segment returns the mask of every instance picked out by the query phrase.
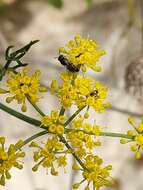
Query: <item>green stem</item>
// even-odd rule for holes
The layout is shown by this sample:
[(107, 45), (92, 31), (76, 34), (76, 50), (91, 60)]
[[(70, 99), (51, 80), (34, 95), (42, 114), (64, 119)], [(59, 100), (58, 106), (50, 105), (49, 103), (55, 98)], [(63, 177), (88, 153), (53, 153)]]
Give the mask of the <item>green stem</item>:
[(5, 73), (12, 61), (13, 60), (7, 60), (7, 61), (3, 69), (4, 69), (4, 75)]
[(134, 140), (134, 136), (130, 136), (126, 134), (120, 133), (106, 132), (100, 132), (100, 135), (98, 136), (102, 136), (113, 137), (117, 137), (129, 139)]
[(33, 140), (48, 133), (50, 133), (46, 130), (42, 131), (38, 133), (37, 133), (30, 137), (23, 141), (25, 142), (19, 147), (16, 149), (20, 149), (27, 144)]
[(59, 136), (61, 142), (64, 143), (68, 150), (70, 150), (72, 155), (73, 155), (73, 156), (77, 161), (83, 169), (88, 170), (84, 165), (84, 164), (80, 159), (75, 153), (71, 146), (70, 146), (66, 140), (63, 136)]
[[(106, 132), (100, 132), (99, 136), (110, 137), (116, 137), (129, 139), (134, 140), (134, 136), (130, 136), (126, 134), (120, 133)], [(65, 132), (82, 132), (86, 134), (93, 135), (95, 136), (96, 135), (92, 132), (87, 132), (83, 130), (77, 129), (65, 129)]]
[(40, 121), (25, 115), (19, 112), (18, 112), (11, 108), (6, 106), (7, 105), (5, 105), (1, 103), (0, 104), (0, 109), (4, 111), (17, 118), (19, 118), (19, 119), (24, 121), (30, 124), (34, 125), (38, 127), (42, 124), (41, 123)]
[(41, 116), (45, 116), (45, 115), (41, 109), (34, 103), (31, 101), (30, 97), (27, 97), (27, 98), (30, 103)]
[[(71, 151), (71, 153), (73, 156), (77, 161), (83, 169), (88, 170), (84, 165), (83, 163), (78, 156), (77, 156), (72, 148), (68, 143), (64, 137), (65, 136), (59, 136), (60, 141), (67, 147), (67, 149)], [(64, 126), (68, 125), (73, 119), (75, 116), (76, 118), (76, 115), (82, 110), (78, 110), (65, 122)], [(66, 110), (62, 107), (61, 106), (60, 114), (58, 115), (63, 115), (65, 111)]]
[(64, 115), (65, 111), (65, 109), (62, 105), (59, 115)]
[(76, 111), (64, 124), (65, 128), (70, 122), (71, 124), (71, 122), (83, 109), (87, 106), (85, 106), (81, 108)]
[[(0, 104), (0, 109), (19, 119), (24, 121), (37, 127), (45, 129), (47, 128), (43, 126), (40, 127), (41, 123), (40, 121), (30, 117), (18, 112), (13, 109), (8, 107), (5, 105), (1, 103)], [(120, 133), (105, 132), (101, 132), (100, 135), (100, 136), (115, 137), (125, 138), (133, 140), (135, 138), (128, 135)], [(91, 135), (95, 135), (94, 133), (90, 132), (86, 132), (82, 130), (74, 129), (65, 129), (65, 132), (70, 132), (74, 131), (76, 132), (81, 131), (87, 134)], [(68, 119), (67, 121), (69, 121)]]

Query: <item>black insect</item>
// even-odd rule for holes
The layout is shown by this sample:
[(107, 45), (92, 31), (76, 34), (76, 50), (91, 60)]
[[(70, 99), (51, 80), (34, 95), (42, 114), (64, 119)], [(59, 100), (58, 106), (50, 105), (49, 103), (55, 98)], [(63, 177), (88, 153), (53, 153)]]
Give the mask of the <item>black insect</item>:
[(59, 55), (58, 59), (62, 65), (66, 66), (67, 69), (72, 72), (79, 72), (79, 68), (74, 65), (73, 63), (69, 62), (69, 60), (65, 57), (63, 55)]
[(77, 58), (81, 56), (83, 54), (81, 53), (76, 56), (75, 57)]
[(98, 94), (98, 90), (94, 90), (94, 91), (90, 93), (90, 96), (94, 97), (93, 96), (97, 98), (99, 97)]

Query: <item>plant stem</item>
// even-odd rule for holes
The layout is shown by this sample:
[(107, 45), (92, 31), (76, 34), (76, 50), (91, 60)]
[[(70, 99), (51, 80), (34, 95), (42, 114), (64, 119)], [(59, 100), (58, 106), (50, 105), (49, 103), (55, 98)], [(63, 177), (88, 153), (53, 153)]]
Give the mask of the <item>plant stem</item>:
[[(43, 126), (40, 127), (41, 123), (40, 121), (30, 117), (18, 112), (13, 109), (8, 107), (5, 105), (1, 103), (0, 104), (0, 109), (19, 119), (24, 121), (37, 127), (45, 129), (47, 129)], [(133, 140), (135, 138), (133, 137), (132, 137), (126, 134), (118, 133), (106, 132), (102, 132), (101, 131), (100, 136), (115, 137), (125, 138)], [(73, 129), (65, 129), (65, 132), (80, 131), (81, 131), (87, 134), (91, 135), (95, 135), (94, 133), (90, 132), (84, 132), (86, 131), (75, 129), (77, 130)], [(69, 124), (69, 120), (67, 120), (68, 122), (66, 122), (66, 127)], [(74, 115), (77, 115), (77, 111), (78, 111), (77, 109), (76, 113), (72, 114)], [(74, 117), (72, 116), (71, 116), (72, 118)], [(71, 120), (70, 117), (69, 119)]]
[(62, 105), (59, 115), (64, 115), (65, 111), (65, 109)]
[[(126, 134), (120, 133), (106, 132), (100, 132), (99, 136), (110, 137), (117, 137), (129, 139), (134, 140), (134, 136), (130, 136)], [(92, 135), (96, 135), (92, 132), (87, 132), (83, 130), (77, 129), (65, 129), (65, 132), (80, 132), (80, 131), (86, 134)]]
[(37, 133), (30, 137), (23, 141), (25, 142), (19, 147), (16, 149), (20, 149), (27, 144), (33, 140), (48, 133), (50, 133), (46, 130), (42, 131), (38, 133)]
[(134, 136), (130, 136), (126, 134), (120, 133), (106, 132), (100, 132), (100, 135), (98, 136), (102, 136), (113, 137), (117, 137), (129, 139), (134, 140)]
[(21, 114), (23, 113), (18, 112), (11, 108), (6, 106), (7, 105), (5, 105), (1, 103), (0, 104), (0, 109), (4, 111), (17, 118), (19, 118), (19, 119), (24, 121), (30, 124), (34, 125), (38, 127), (42, 124), (41, 123), (40, 121), (25, 115), (26, 114)]
[(30, 103), (41, 116), (45, 116), (45, 115), (41, 109), (34, 103), (31, 101), (30, 97), (27, 97), (27, 98)]
[(81, 111), (87, 106), (85, 106), (81, 108), (76, 111), (64, 124), (65, 128), (70, 122), (71, 124), (71, 122), (80, 112)]
[(68, 150), (71, 150), (71, 153), (73, 156), (78, 162), (83, 169), (88, 170), (84, 165), (83, 163), (80, 159), (75, 153), (71, 146), (70, 146), (66, 140), (63, 136), (59, 136), (61, 142), (64, 143)]

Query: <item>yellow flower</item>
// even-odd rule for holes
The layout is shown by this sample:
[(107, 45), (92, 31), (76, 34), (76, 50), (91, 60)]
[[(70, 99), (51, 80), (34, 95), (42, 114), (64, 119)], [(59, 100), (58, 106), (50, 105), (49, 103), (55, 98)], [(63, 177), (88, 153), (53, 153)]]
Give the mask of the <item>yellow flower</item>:
[(5, 181), (6, 179), (10, 179), (11, 177), (10, 170), (14, 167), (19, 168), (17, 169), (22, 169), (23, 167), (20, 161), (19, 162), (19, 158), (21, 158), (25, 156), (25, 153), (18, 149), (18, 147), (22, 142), (21, 140), (19, 141), (14, 145), (15, 144), (10, 144), (9, 148), (7, 150), (5, 147), (5, 139), (4, 137), (0, 137), (0, 185), (5, 185)]
[(47, 90), (44, 86), (40, 86), (40, 80), (39, 82), (40, 75), (40, 71), (37, 71), (31, 76), (28, 75), (28, 70), (24, 68), (22, 71), (16, 74), (12, 73), (12, 71), (9, 75), (9, 79), (7, 81), (8, 91), (12, 96), (6, 98), (7, 103), (9, 103), (14, 100), (15, 100), (20, 104), (22, 104), (21, 110), (24, 112), (27, 110), (26, 101), (27, 97), (28, 98), (34, 103), (36, 103), (39, 99), (39, 92), (46, 92)]
[(59, 87), (56, 92), (60, 102), (61, 103), (63, 107), (67, 108), (73, 106), (71, 105), (75, 105), (79, 108), (83, 108), (81, 107), (88, 106), (93, 107), (95, 111), (100, 112), (102, 112), (105, 108), (109, 107), (109, 102), (105, 102), (105, 100), (107, 96), (108, 88), (104, 86), (99, 82), (89, 77), (83, 76), (79, 76), (79, 75), (74, 78), (72, 74), (72, 77), (65, 77), (69, 74), (62, 73), (64, 77), (60, 79), (62, 79), (62, 83)]
[(143, 131), (143, 122), (139, 122), (138, 125), (138, 127), (137, 128), (140, 133), (142, 133)]
[(76, 95), (76, 90), (73, 86), (72, 84), (66, 83), (65, 82), (61, 85), (63, 86), (60, 86), (58, 93), (58, 97), (60, 101), (61, 104), (65, 107), (71, 107), (71, 106), (76, 98), (77, 94)]
[(77, 78), (75, 80), (74, 84), (77, 92), (77, 96), (75, 100), (75, 103), (79, 108), (83, 106), (90, 106), (94, 108), (97, 112), (102, 112), (107, 106), (108, 102), (104, 102), (107, 96), (107, 91), (108, 91), (107, 87), (104, 86), (99, 82), (88, 77), (84, 76), (77, 76)]
[(136, 159), (140, 159), (142, 156), (141, 152), (143, 149), (143, 122), (141, 121), (136, 124), (134, 123), (135, 121), (133, 117), (129, 117), (128, 120), (128, 121), (132, 127), (133, 128), (132, 130), (128, 130), (127, 133), (127, 135), (131, 137), (131, 140), (122, 139), (120, 140), (121, 144), (132, 143), (130, 146), (130, 150), (133, 152), (135, 152), (135, 157)]
[[(39, 167), (40, 166), (41, 166), (47, 169), (51, 168), (51, 174), (53, 175), (57, 175), (58, 173), (55, 169), (54, 164), (57, 163), (59, 167), (65, 167), (67, 164), (66, 159), (66, 155), (59, 156), (64, 149), (64, 145), (61, 143), (56, 135), (52, 136), (54, 137), (48, 138), (46, 144), (45, 142), (43, 147), (41, 147), (38, 143), (32, 142), (30, 145), (30, 147), (37, 148), (37, 151), (35, 151), (33, 156), (34, 160), (36, 163), (33, 168), (33, 171), (37, 171)], [(64, 151), (63, 154), (65, 154)]]
[(95, 71), (99, 72), (101, 69), (100, 67), (95, 64), (99, 61), (99, 60), (101, 56), (105, 54), (105, 51), (103, 50), (99, 50), (99, 46), (95, 40), (92, 40), (88, 38), (83, 38), (79, 35), (77, 36), (75, 36), (74, 40), (70, 40), (66, 46), (66, 48), (63, 47), (59, 49), (59, 53), (65, 55), (68, 60), (75, 65), (81, 65), (81, 67), (83, 67), (82, 71), (85, 72), (86, 72), (86, 67), (88, 67), (94, 70)]
[(74, 79), (77, 75), (78, 74), (74, 73), (68, 71), (66, 72), (62, 72), (60, 73), (60, 77), (63, 82), (68, 82), (74, 80)]
[(67, 160), (66, 156), (65, 155), (63, 156), (58, 157), (57, 162), (59, 167), (63, 166), (64, 168), (67, 164), (66, 160)]
[(73, 190), (74, 189), (78, 189), (80, 187), (80, 183), (76, 183), (72, 185)]
[(95, 155), (91, 154), (89, 154), (84, 158), (84, 162), (83, 163), (85, 168), (83, 172), (82, 173), (84, 179), (79, 183), (74, 184), (74, 186), (77, 190), (79, 188), (80, 184), (81, 184), (86, 181), (87, 182), (87, 186), (84, 188), (90, 190), (89, 184), (94, 184), (94, 187), (99, 190), (101, 187), (106, 186), (110, 186), (113, 182), (112, 178), (110, 176), (110, 171), (112, 168), (111, 164), (105, 167), (102, 167), (103, 160), (99, 157)]
[[(66, 135), (67, 140), (71, 143), (74, 148), (76, 155), (78, 155), (78, 157), (83, 158), (87, 153), (88, 151), (93, 152), (95, 146), (101, 146), (101, 142), (95, 138), (99, 136), (101, 131), (99, 126), (95, 125), (92, 125), (88, 123), (84, 122), (84, 116), (79, 116), (79, 118), (75, 119), (72, 123), (71, 127), (71, 131), (69, 131)], [(90, 135), (93, 134), (95, 135)]]
[(58, 84), (56, 80), (52, 80), (51, 85), (51, 91), (52, 93), (57, 91), (58, 89)]
[(143, 134), (139, 134), (135, 136), (135, 140), (138, 146), (139, 145), (143, 150)]
[(46, 115), (45, 117), (44, 115), (41, 121), (41, 125), (43, 125), (48, 128), (49, 132), (54, 133), (60, 135), (64, 134), (64, 130), (65, 130), (63, 125), (65, 121), (65, 117), (64, 116), (60, 116), (58, 112), (59, 111), (54, 111), (56, 110), (52, 111), (51, 112), (50, 116)]

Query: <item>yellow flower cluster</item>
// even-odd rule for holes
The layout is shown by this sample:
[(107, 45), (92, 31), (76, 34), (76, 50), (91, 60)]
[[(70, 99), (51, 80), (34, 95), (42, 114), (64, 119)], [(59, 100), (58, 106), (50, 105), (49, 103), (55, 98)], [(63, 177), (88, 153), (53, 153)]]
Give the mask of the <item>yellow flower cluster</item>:
[(36, 142), (32, 142), (29, 146), (35, 148), (39, 149), (38, 150), (34, 152), (34, 157), (33, 155), (34, 160), (36, 163), (34, 167), (32, 169), (34, 172), (38, 170), (39, 166), (41, 166), (47, 169), (47, 172), (49, 168), (52, 175), (58, 175), (58, 173), (55, 168), (54, 165), (54, 164), (58, 164), (58, 167), (65, 167), (67, 164), (66, 160), (67, 160), (65, 151), (62, 150), (64, 150), (64, 146), (61, 142), (60, 144), (58, 137), (55, 135), (52, 137), (47, 139), (47, 141), (44, 145), (44, 147), (42, 147), (38, 144)]
[(54, 79), (51, 84), (51, 91), (56, 93), (57, 94), (61, 104), (66, 108), (75, 105), (79, 108), (81, 108), (85, 106), (89, 106), (94, 108), (97, 112), (101, 112), (106, 108), (110, 106), (109, 102), (104, 102), (107, 96), (107, 91), (108, 91), (107, 87), (103, 86), (100, 82), (88, 77), (84, 76), (80, 76), (78, 75), (75, 79), (75, 74), (63, 73), (61, 75), (62, 83), (59, 87), (58, 84)]
[(47, 115), (43, 117), (41, 121), (41, 125), (43, 125), (48, 128), (49, 132), (59, 134), (57, 135), (62, 135), (64, 132), (64, 127), (63, 125), (65, 121), (65, 117), (63, 115), (59, 115), (59, 112), (54, 110), (53, 112), (52, 110), (50, 116)]
[(133, 129), (134, 130), (128, 130), (127, 132), (127, 136), (128, 134), (131, 138), (131, 140), (128, 140), (122, 139), (119, 141), (123, 144), (125, 144), (131, 142), (132, 142), (131, 146), (130, 147), (131, 151), (135, 152), (135, 157), (136, 159), (140, 159), (142, 157), (142, 153), (141, 152), (143, 149), (143, 123), (142, 121), (138, 122), (138, 124), (136, 125), (133, 117), (129, 117), (128, 120), (131, 125)]
[(21, 169), (24, 167), (19, 163), (21, 162), (17, 159), (24, 157), (25, 155), (25, 153), (20, 150), (18, 150), (18, 148), (22, 143), (21, 139), (20, 141), (19, 141), (14, 145), (15, 144), (10, 144), (9, 148), (7, 149), (5, 149), (5, 137), (0, 137), (0, 185), (5, 185), (5, 181), (6, 179), (10, 179), (11, 177), (10, 170), (14, 167), (19, 168), (17, 169)]
[[(84, 121), (84, 119), (89, 118), (88, 109), (84, 116), (80, 115), (78, 118), (73, 120), (69, 128), (65, 125), (62, 135), (73, 148), (73, 150), (68, 149), (68, 153), (73, 154), (74, 151), (74, 156), (78, 158), (75, 162), (73, 169), (82, 171), (83, 180), (80, 182), (73, 185), (73, 189), (78, 189), (81, 183), (86, 181), (87, 183), (85, 190), (89, 190), (92, 183), (94, 189), (99, 190), (103, 186), (107, 186), (111, 185), (112, 181), (110, 177), (109, 171), (112, 169), (111, 165), (104, 167), (101, 166), (102, 162), (102, 159), (94, 155), (94, 147), (102, 145), (98, 138), (101, 132), (100, 127), (94, 123), (94, 126)], [(72, 72), (67, 69), (66, 72), (62, 72), (60, 75), (61, 82), (59, 83), (55, 80), (52, 81), (51, 86), (51, 92), (55, 93), (64, 109), (71, 107), (72, 105), (76, 105), (78, 109), (86, 108), (92, 107), (96, 112), (101, 112), (110, 105), (105, 101), (107, 94), (108, 89), (99, 82), (91, 78), (86, 76), (82, 73), (80, 76), (78, 72)], [(101, 50), (99, 50), (96, 42), (92, 40), (88, 39), (84, 39), (77, 35), (74, 40), (72, 40), (67, 44), (67, 48), (60, 48), (59, 53), (65, 57), (67, 62), (62, 65), (66, 65), (69, 60), (69, 64), (74, 64), (78, 68), (80, 68), (84, 73), (88, 67), (95, 71), (99, 71), (100, 67), (95, 64), (99, 61), (100, 56), (106, 52)], [(52, 119), (52, 116), (47, 116), (43, 117), (42, 121), (42, 125), (47, 126), (50, 132), (57, 133), (56, 129), (59, 123), (58, 120), (59, 115), (57, 111), (55, 119)]]
[(109, 106), (109, 103), (104, 103), (104, 101), (107, 95), (107, 88), (105, 87), (99, 82), (88, 77), (84, 76), (83, 77), (79, 76), (75, 79), (75, 84), (74, 82), (75, 87), (77, 90), (78, 97), (75, 101), (77, 106), (80, 108), (84, 106), (90, 106), (94, 108), (97, 112), (102, 112), (104, 109), (105, 108)]
[(109, 173), (113, 166), (109, 165), (105, 167), (102, 167), (103, 160), (98, 156), (92, 154), (88, 154), (85, 158), (83, 163), (86, 168), (82, 173), (83, 179), (82, 181), (73, 185), (73, 189), (78, 189), (81, 184), (86, 181), (87, 183), (87, 184), (84, 189), (85, 190), (90, 190), (90, 185), (93, 185), (94, 188), (92, 189), (100, 190), (101, 187), (106, 186), (111, 186), (113, 184), (113, 180), (110, 176), (110, 173)]
[[(101, 144), (101, 142), (97, 139), (96, 139), (100, 134), (100, 127), (96, 125), (92, 125), (88, 123), (84, 122), (84, 120), (82, 116), (79, 117), (79, 118), (73, 121), (71, 131), (66, 134), (67, 139), (72, 143), (72, 145), (74, 148), (76, 155), (78, 155), (78, 157), (83, 158), (85, 155), (86, 157), (87, 152), (92, 151), (95, 146), (100, 146)], [(95, 135), (91, 135), (90, 132), (93, 134)]]
[[(80, 115), (79, 118), (74, 120), (70, 129), (70, 132), (66, 134), (66, 136), (69, 142), (71, 142), (72, 146), (74, 147), (74, 151), (75, 153), (82, 162), (84, 167), (84, 170), (76, 164), (73, 165), (73, 169), (76, 170), (82, 171), (83, 180), (81, 182), (73, 184), (73, 189), (78, 189), (80, 185), (84, 182), (86, 182), (87, 183), (84, 189), (85, 190), (90, 190), (90, 186), (93, 185), (94, 189), (99, 190), (103, 186), (110, 186), (114, 182), (111, 178), (109, 173), (112, 168), (111, 164), (105, 167), (102, 167), (103, 160), (94, 154), (94, 150), (93, 152), (95, 146), (100, 146), (101, 142), (97, 139), (96, 138), (100, 135), (101, 131), (100, 126), (96, 125), (97, 124), (92, 125), (86, 122), (84, 122), (84, 118), (88, 117), (88, 116), (87, 112), (84, 116)], [(91, 133), (92, 134), (94, 135), (92, 137)]]
[(105, 51), (103, 50), (99, 50), (99, 46), (95, 40), (94, 40), (83, 38), (82, 39), (80, 35), (76, 36), (75, 36), (74, 40), (70, 40), (66, 46), (66, 48), (62, 47), (59, 49), (59, 53), (65, 55), (68, 60), (73, 64), (77, 66), (78, 65), (80, 65), (83, 72), (87, 71), (86, 70), (86, 67), (88, 67), (98, 72), (101, 71), (101, 67), (96, 65), (96, 64), (99, 60), (100, 57), (105, 54)]
[[(111, 185), (112, 181), (109, 172), (112, 168), (111, 165), (104, 167), (102, 167), (103, 160), (94, 154), (95, 147), (102, 145), (98, 138), (101, 134), (101, 127), (95, 124), (95, 121), (93, 125), (85, 121), (89, 116), (89, 107), (100, 113), (110, 105), (106, 101), (108, 88), (104, 86), (98, 81), (84, 75), (88, 67), (95, 71), (99, 71), (102, 69), (96, 64), (101, 56), (105, 54), (105, 51), (99, 49), (98, 45), (94, 40), (81, 38), (80, 36), (75, 36), (75, 39), (70, 41), (65, 48), (60, 48), (59, 52), (60, 54), (58, 60), (67, 68), (66, 72), (62, 72), (60, 75), (61, 82), (59, 83), (55, 80), (52, 81), (51, 86), (51, 93), (54, 93), (57, 97), (61, 106), (61, 111), (53, 110), (46, 116), (35, 103), (40, 99), (39, 92), (44, 92), (48, 89), (40, 85), (40, 71), (37, 71), (30, 77), (26, 68), (16, 74), (11, 72), (7, 81), (8, 90), (0, 89), (0, 93), (8, 93), (12, 96), (7, 97), (6, 100), (9, 103), (15, 99), (20, 104), (22, 104), (21, 111), (27, 111), (26, 100), (30, 101), (33, 106), (41, 115), (41, 127), (48, 130), (41, 133), (38, 133), (26, 140), (24, 145), (31, 142), (29, 146), (35, 149), (33, 157), (35, 164), (31, 170), (36, 171), (42, 166), (53, 175), (58, 175), (57, 167), (65, 167), (67, 164), (67, 154), (72, 154), (75, 160), (75, 164), (72, 168), (82, 172), (82, 181), (73, 185), (74, 189), (78, 189), (81, 183), (86, 182), (85, 189), (83, 190), (90, 190), (90, 186), (93, 185), (93, 189), (100, 190), (101, 187)], [(0, 161), (0, 170), (1, 178), (0, 183), (4, 185), (6, 177), (8, 180), (10, 175), (8, 171), (13, 166), (21, 168), (16, 158), (24, 156), (24, 152), (17, 152), (16, 145), (11, 145), (7, 152), (5, 150), (3, 146), (5, 140), (1, 138)], [(50, 132), (51, 136), (47, 138), (47, 141), (41, 145), (31, 140)], [(79, 109), (67, 120), (65, 120), (65, 115), (66, 109), (71, 107), (72, 105)], [(85, 114), (75, 118), (83, 108), (87, 108)], [(10, 165), (9, 169), (1, 169), (4, 167), (6, 168), (9, 163)], [(77, 72), (81, 70), (83, 72)]]
[(9, 89), (5, 92), (8, 93), (10, 93), (12, 96), (6, 98), (6, 102), (9, 103), (14, 100), (18, 100), (16, 101), (20, 104), (22, 104), (21, 110), (24, 112), (27, 110), (26, 103), (26, 99), (28, 98), (34, 103), (36, 103), (39, 99), (39, 92), (46, 92), (47, 90), (45, 87), (41, 86), (40, 85), (40, 80), (39, 82), (40, 75), (40, 71), (37, 71), (31, 76), (28, 75), (28, 69), (24, 68), (22, 71), (16, 74), (15, 74), (11, 72), (10, 71), (9, 78), (7, 81), (7, 85)]

